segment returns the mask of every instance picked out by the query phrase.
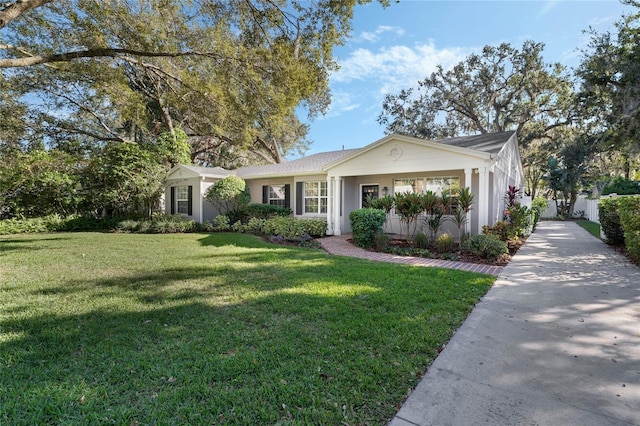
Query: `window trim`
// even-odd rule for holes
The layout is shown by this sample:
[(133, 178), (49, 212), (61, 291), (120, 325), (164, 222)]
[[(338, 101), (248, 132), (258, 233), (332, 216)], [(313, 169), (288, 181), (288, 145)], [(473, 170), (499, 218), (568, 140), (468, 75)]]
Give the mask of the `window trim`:
[[(310, 180), (308, 181), (301, 181), (297, 183), (301, 185), (301, 190), (298, 194), (301, 198), (300, 202), (301, 210), (298, 215), (319, 216), (328, 214), (328, 205), (329, 201), (328, 190), (328, 182), (325, 180)], [(307, 200), (315, 200), (317, 203), (317, 207), (316, 211), (307, 211)], [(306, 193), (307, 189), (307, 185), (310, 185), (315, 184), (317, 192), (317, 195), (308, 196)]]
[[(183, 215), (189, 215), (189, 210), (190, 210), (189, 206), (190, 202), (189, 191), (189, 185), (177, 185), (175, 192), (175, 204), (177, 213)], [(185, 211), (181, 211), (180, 207), (180, 203), (187, 203), (183, 205)]]
[[(450, 175), (446, 176), (421, 176), (401, 177), (393, 178), (393, 193), (396, 194), (403, 191), (397, 191), (396, 181), (401, 180), (422, 180), (422, 186), (423, 190), (418, 193), (423, 194), (428, 190), (429, 186), (429, 180), (434, 181), (438, 179), (447, 180), (451, 181), (452, 180), (457, 179), (458, 183), (458, 187), (459, 189), (461, 184), (462, 178), (458, 175)], [(445, 215), (451, 215), (456, 205), (455, 198), (456, 200), (456, 196), (450, 189), (449, 194), (452, 200), (449, 212), (445, 213)], [(447, 186), (451, 187), (454, 186), (450, 184)], [(440, 197), (441, 193), (439, 194), (435, 191)]]

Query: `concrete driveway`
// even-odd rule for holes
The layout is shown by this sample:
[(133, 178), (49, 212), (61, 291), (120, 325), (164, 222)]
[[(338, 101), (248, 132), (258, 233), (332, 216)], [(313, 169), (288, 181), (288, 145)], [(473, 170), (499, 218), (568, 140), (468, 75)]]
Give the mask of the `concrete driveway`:
[(429, 425), (640, 425), (640, 269), (572, 222), (541, 222), (535, 232), (503, 271), (492, 288), (481, 301), (432, 365), (392, 422), (390, 426)]

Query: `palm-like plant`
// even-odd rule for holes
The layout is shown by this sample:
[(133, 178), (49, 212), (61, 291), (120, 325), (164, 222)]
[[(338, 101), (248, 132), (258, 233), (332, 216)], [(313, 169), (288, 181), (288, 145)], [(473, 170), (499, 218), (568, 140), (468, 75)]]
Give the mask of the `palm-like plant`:
[(459, 241), (461, 245), (465, 237), (465, 233), (464, 228), (468, 221), (468, 214), (472, 208), (475, 196), (468, 187), (457, 189), (457, 206), (453, 214), (451, 219), (456, 225), (458, 229)]

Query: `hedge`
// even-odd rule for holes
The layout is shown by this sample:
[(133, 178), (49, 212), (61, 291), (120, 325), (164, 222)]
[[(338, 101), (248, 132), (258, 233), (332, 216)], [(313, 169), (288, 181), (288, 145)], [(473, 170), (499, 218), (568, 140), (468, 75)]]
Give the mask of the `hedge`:
[(626, 250), (630, 257), (637, 261), (640, 261), (640, 197), (623, 197), (618, 199), (618, 208), (621, 227), (623, 231)]
[(606, 242), (611, 245), (624, 245), (624, 234), (620, 222), (620, 217), (618, 211), (618, 201), (622, 198), (610, 198), (608, 199), (601, 199), (598, 205), (599, 213), (599, 219), (602, 231), (606, 238)]

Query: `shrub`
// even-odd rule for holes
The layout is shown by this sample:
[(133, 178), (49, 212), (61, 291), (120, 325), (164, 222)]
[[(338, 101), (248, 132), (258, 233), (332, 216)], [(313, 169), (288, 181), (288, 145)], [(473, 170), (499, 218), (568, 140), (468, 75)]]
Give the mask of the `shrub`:
[(228, 231), (230, 228), (230, 221), (228, 216), (221, 214), (214, 218), (213, 223), (215, 230), (220, 231)]
[(261, 234), (263, 231), (263, 227), (266, 221), (266, 219), (252, 217), (245, 226), (246, 232), (248, 232), (256, 234)]
[(374, 240), (374, 247), (376, 251), (385, 251), (388, 247), (390, 243), (391, 239), (390, 238), (387, 234), (380, 232), (375, 235)]
[(372, 208), (363, 208), (361, 209), (353, 210), (349, 216), (352, 232), (352, 236), (354, 244), (360, 247), (367, 248), (374, 248), (376, 235), (382, 232), (382, 228), (387, 218), (387, 216), (384, 210)]
[(510, 228), (508, 232), (510, 239), (523, 237), (529, 234), (531, 230), (531, 213), (527, 207), (516, 203), (516, 204), (507, 208), (506, 213), (507, 222)]
[(246, 214), (246, 209), (251, 199), (249, 189), (244, 180), (235, 176), (229, 176), (216, 182), (208, 188), (205, 194), (205, 199), (215, 206), (220, 213), (227, 214), (230, 218), (232, 222), (243, 219)]
[(627, 180), (622, 177), (616, 177), (613, 181), (603, 188), (602, 195), (616, 194), (621, 195), (631, 195), (640, 194), (640, 182), (633, 181), (631, 180)]
[(515, 237), (513, 234), (513, 230), (506, 221), (497, 221), (494, 226), (490, 226), (486, 225), (482, 227), (482, 233), (485, 235), (494, 235), (498, 237), (502, 241), (506, 242)]
[(306, 235), (314, 237), (323, 237), (326, 233), (327, 223), (325, 219), (299, 219), (292, 217), (276, 217), (266, 220), (262, 228), (264, 234), (271, 236), (281, 236), (288, 240), (298, 240)]
[(496, 260), (500, 256), (508, 253), (508, 249), (507, 244), (499, 239), (498, 236), (494, 235), (478, 234), (480, 235), (474, 235), (465, 241), (464, 248), (473, 254), (492, 261)]
[(238, 220), (231, 225), (231, 230), (234, 232), (240, 233), (244, 233), (246, 230), (246, 228), (242, 221)]
[(451, 235), (447, 233), (443, 233), (436, 238), (435, 244), (436, 250), (440, 253), (445, 253), (452, 252), (454, 247), (454, 243), (453, 239)]
[(140, 226), (140, 222), (136, 220), (132, 220), (128, 219), (122, 221), (117, 224), (116, 229), (117, 231), (126, 232), (136, 232), (139, 230)]
[(429, 240), (427, 236), (422, 232), (418, 232), (414, 237), (413, 242), (414, 242), (414, 246), (417, 248), (425, 249), (429, 247)]
[(599, 219), (602, 231), (606, 238), (606, 242), (611, 245), (624, 245), (624, 232), (620, 223), (620, 217), (618, 211), (618, 198), (611, 198), (609, 199), (601, 199), (598, 205), (599, 213)]
[(250, 203), (246, 208), (246, 213), (249, 218), (267, 219), (278, 216), (282, 217), (286, 217), (292, 215), (292, 210), (289, 208), (274, 205), (255, 203)]
[(327, 227), (327, 219), (314, 218), (316, 219), (298, 219), (302, 224), (304, 232), (312, 237), (323, 237), (326, 235)]
[(640, 197), (626, 197), (619, 199), (619, 211), (620, 223), (624, 233), (625, 248), (630, 257), (637, 261), (640, 261)]

